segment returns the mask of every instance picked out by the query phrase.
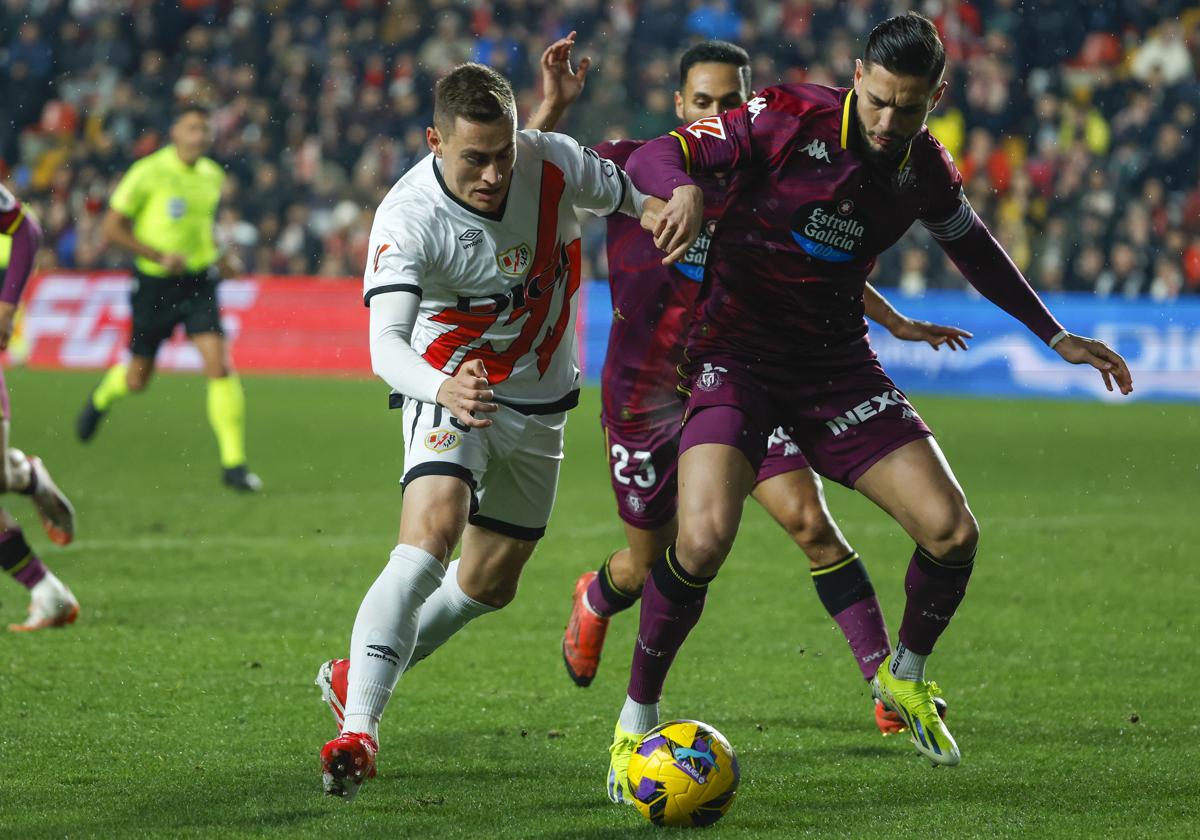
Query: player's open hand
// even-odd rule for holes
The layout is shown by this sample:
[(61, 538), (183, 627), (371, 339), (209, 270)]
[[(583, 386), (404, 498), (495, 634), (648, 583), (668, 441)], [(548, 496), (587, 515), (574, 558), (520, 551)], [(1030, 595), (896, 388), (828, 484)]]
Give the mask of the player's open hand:
[(460, 422), (469, 427), (480, 428), (492, 425), (492, 420), (485, 418), (477, 418), (474, 413), (481, 412), (490, 413), (498, 410), (498, 405), (493, 401), (494, 395), (489, 386), (486, 369), (482, 360), (474, 359), (462, 365), (454, 376), (444, 381), (438, 390), (437, 402), (451, 412)]
[(1055, 345), (1055, 351), (1065, 360), (1073, 364), (1089, 364), (1100, 371), (1107, 390), (1113, 391), (1114, 381), (1121, 393), (1127, 395), (1133, 391), (1132, 376), (1127, 364), (1121, 356), (1101, 341), (1087, 337), (1068, 334)]
[(703, 221), (704, 201), (703, 193), (700, 188), (694, 185), (683, 185), (675, 189), (670, 199), (660, 213), (657, 224), (653, 230), (655, 245), (666, 254), (662, 261), (663, 265), (668, 265), (683, 257), (700, 233)]
[(14, 330), (14, 321), (16, 308), (15, 304), (0, 301), (0, 351), (7, 350)]
[(577, 33), (573, 30), (565, 37), (553, 43), (542, 53), (541, 60), (543, 87), (543, 98), (547, 105), (554, 107), (566, 107), (572, 104), (579, 98), (585, 85), (586, 75), (591, 63), (590, 56), (581, 59), (577, 70), (571, 70), (571, 52)]
[(943, 345), (948, 346), (953, 351), (969, 349), (965, 340), (973, 338), (973, 334), (960, 328), (903, 317), (888, 325), (889, 332), (898, 339), (916, 342), (926, 342), (936, 351)]

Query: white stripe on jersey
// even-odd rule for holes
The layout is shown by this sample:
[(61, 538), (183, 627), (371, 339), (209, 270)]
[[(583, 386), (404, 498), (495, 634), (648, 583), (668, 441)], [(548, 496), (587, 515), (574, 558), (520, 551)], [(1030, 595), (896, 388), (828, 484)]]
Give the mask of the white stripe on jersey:
[(563, 135), (520, 130), (516, 135), (516, 159), (505, 204), (499, 214), (481, 214), (457, 200), (445, 186), (432, 154), (418, 163), (393, 187), (376, 212), (364, 278), (364, 300), (384, 293), (411, 292), (422, 298), (411, 344), (434, 367), (451, 376), (467, 358), (482, 358), (497, 398), (515, 405), (555, 402), (577, 387), (578, 372), (575, 329), (580, 279), (580, 234), (575, 208), (606, 215), (619, 210), (631, 188), (623, 171)]

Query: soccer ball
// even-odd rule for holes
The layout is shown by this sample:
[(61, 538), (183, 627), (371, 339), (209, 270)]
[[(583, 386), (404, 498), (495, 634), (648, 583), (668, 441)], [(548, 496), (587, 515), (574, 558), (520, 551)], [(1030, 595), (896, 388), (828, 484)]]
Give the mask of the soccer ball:
[(675, 826), (707, 826), (719, 820), (731, 807), (737, 791), (740, 775), (737, 759), (727, 739), (711, 726), (695, 720), (677, 720), (662, 724), (644, 735), (633, 752), (628, 768), (628, 780), (635, 806), (645, 818), (656, 825)]

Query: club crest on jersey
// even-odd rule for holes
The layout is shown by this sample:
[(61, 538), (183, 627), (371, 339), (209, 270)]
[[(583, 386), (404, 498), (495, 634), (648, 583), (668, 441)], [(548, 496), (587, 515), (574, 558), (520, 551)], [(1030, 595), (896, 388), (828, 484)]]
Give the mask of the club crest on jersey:
[(811, 257), (827, 262), (840, 263), (855, 259), (862, 249), (866, 236), (866, 228), (854, 215), (854, 203), (847, 198), (836, 203), (829, 201), (815, 202), (803, 205), (795, 211), (791, 219), (792, 237)]
[(699, 389), (706, 392), (711, 392), (716, 390), (723, 384), (724, 380), (721, 374), (728, 373), (728, 369), (720, 366), (714, 366), (710, 363), (705, 363), (703, 369), (696, 378), (695, 382), (695, 386)]
[(523, 243), (497, 255), (497, 263), (501, 271), (512, 276), (521, 276), (529, 267), (532, 260), (532, 251), (527, 244)]
[(717, 223), (714, 218), (706, 222), (697, 238), (684, 255), (674, 265), (676, 269), (691, 280), (698, 282), (702, 281), (708, 254)]
[(456, 431), (444, 429), (435, 429), (427, 434), (424, 442), (427, 449), (439, 454), (447, 452), (457, 447), (461, 443), (461, 438)]
[(711, 136), (721, 140), (727, 140), (726, 135), (722, 120), (720, 116), (716, 115), (702, 118), (687, 126), (685, 130), (697, 138), (701, 138), (705, 135)]

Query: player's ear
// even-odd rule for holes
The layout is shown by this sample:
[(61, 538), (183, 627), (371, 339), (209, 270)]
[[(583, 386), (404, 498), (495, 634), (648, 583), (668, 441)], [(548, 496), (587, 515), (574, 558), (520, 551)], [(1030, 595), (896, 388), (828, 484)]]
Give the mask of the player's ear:
[(858, 89), (864, 73), (864, 66), (861, 59), (855, 59), (855, 70), (853, 78), (853, 87), (857, 90)]
[(674, 93), (674, 100), (676, 116), (681, 123), (685, 122), (685, 120), (683, 105), (683, 99), (680, 91), (676, 90)]
[(426, 136), (427, 144), (431, 151), (439, 158), (443, 156), (442, 147), (442, 139), (436, 127), (431, 126), (426, 128)]

